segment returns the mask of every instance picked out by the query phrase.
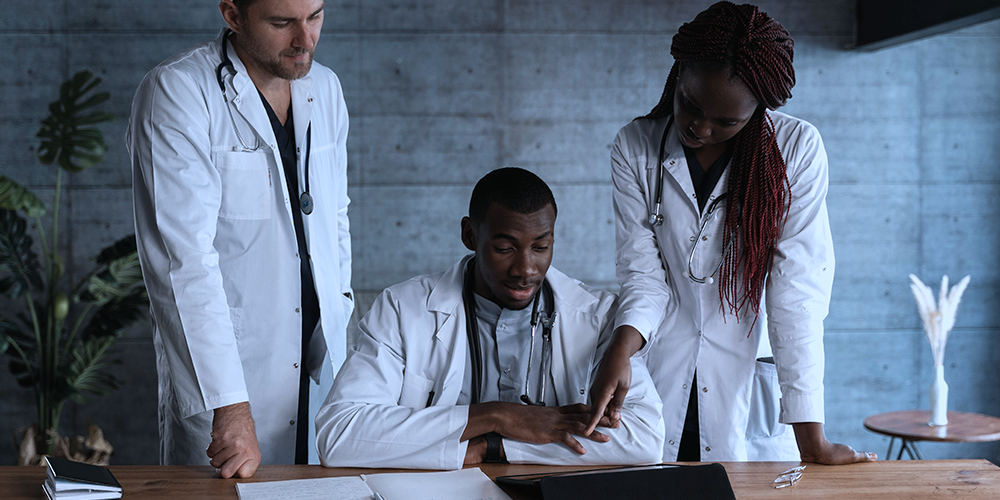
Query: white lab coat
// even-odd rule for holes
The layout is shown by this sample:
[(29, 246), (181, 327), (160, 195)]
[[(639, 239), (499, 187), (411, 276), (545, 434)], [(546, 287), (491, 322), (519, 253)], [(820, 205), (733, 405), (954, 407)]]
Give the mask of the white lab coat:
[[(827, 314), (834, 271), (834, 257), (825, 199), (828, 186), (828, 160), (819, 134), (811, 124), (779, 112), (772, 112), (777, 142), (786, 162), (791, 194), (789, 214), (777, 245), (759, 321), (751, 332), (752, 312), (739, 318), (721, 312), (718, 284), (696, 284), (683, 276), (701, 222), (685, 155), (674, 130), (668, 133), (663, 166), (656, 165), (661, 137), (669, 118), (633, 121), (620, 130), (612, 151), (616, 237), (616, 277), (622, 287), (616, 327), (625, 324), (635, 327), (648, 341), (642, 351), (663, 403), (666, 436), (663, 460), (676, 458), (694, 372), (697, 368), (701, 457), (702, 461), (767, 460), (798, 460), (798, 454), (790, 427), (778, 423), (823, 422), (823, 321)], [(709, 222), (692, 264), (695, 276), (711, 275), (722, 254), (724, 206), (715, 220)], [(655, 202), (655, 183), (661, 167), (664, 171), (662, 202), (663, 226), (653, 227), (647, 222)], [(763, 328), (767, 329), (777, 368), (756, 361)], [(728, 166), (705, 206), (728, 190)], [(780, 384), (780, 410), (774, 396), (756, 392), (774, 387), (775, 378)]]
[[(233, 118), (248, 146), (261, 142), (257, 152), (243, 152), (216, 77), (223, 37), (175, 55), (148, 73), (135, 93), (126, 140), (133, 164), (134, 202), (139, 255), (150, 300), (159, 382), (161, 462), (165, 464), (206, 464), (213, 409), (249, 400), (264, 464), (293, 463), (301, 350), (300, 267), (292, 213), (274, 134), (259, 94), (231, 44), (227, 50), (236, 71), (223, 69)], [(335, 372), (346, 355), (346, 325), (354, 306), (350, 297), (351, 262), (346, 175), (347, 111), (337, 76), (316, 62), (307, 76), (290, 83), (297, 147), (306, 152), (306, 131), (311, 123), (310, 190), (315, 202), (314, 212), (303, 220), (322, 317), (310, 347), (309, 374), (318, 378), (325, 354)], [(299, 188), (305, 190), (305, 153), (298, 155)]]
[[(469, 356), (462, 286), (467, 257), (444, 273), (417, 277), (384, 290), (359, 325), (361, 334), (317, 417), (317, 444), (323, 466), (459, 469), (463, 464), (468, 442), (459, 442), (468, 422), (469, 405), (457, 405), (462, 390)], [(613, 294), (590, 288), (550, 267), (546, 277), (553, 291), (556, 318), (552, 333), (553, 351), (551, 373), (555, 394), (547, 394), (546, 402), (551, 406), (589, 402), (590, 387), (596, 366), (609, 340), (616, 302)], [(562, 443), (536, 444), (504, 439), (505, 454), (510, 463), (580, 464), (658, 463), (663, 437), (660, 401), (642, 361), (634, 360), (632, 385), (624, 406), (620, 429), (601, 429), (613, 438), (609, 443), (599, 443), (580, 438), (588, 453), (580, 456)]]

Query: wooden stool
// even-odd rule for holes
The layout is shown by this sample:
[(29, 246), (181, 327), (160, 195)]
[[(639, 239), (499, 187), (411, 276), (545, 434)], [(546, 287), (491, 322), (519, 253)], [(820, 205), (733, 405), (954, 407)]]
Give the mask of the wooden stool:
[(923, 460), (916, 446), (916, 441), (959, 442), (986, 442), (1000, 440), (1000, 418), (980, 414), (948, 411), (948, 424), (943, 426), (929, 426), (930, 410), (912, 410), (878, 414), (865, 418), (864, 425), (870, 431), (891, 437), (886, 459), (890, 459), (896, 438), (903, 442), (896, 458), (900, 460), (905, 450), (911, 459)]

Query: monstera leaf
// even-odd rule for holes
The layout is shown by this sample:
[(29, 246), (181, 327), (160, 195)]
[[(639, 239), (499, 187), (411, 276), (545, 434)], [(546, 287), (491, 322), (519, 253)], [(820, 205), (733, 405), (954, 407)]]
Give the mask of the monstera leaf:
[(77, 172), (87, 169), (103, 159), (107, 148), (101, 131), (92, 125), (112, 120), (114, 115), (103, 111), (95, 111), (84, 114), (85, 111), (108, 100), (110, 96), (107, 91), (85, 96), (102, 81), (88, 71), (80, 71), (61, 86), (59, 99), (49, 105), (51, 115), (43, 120), (43, 124), (36, 136), (42, 139), (38, 152), (38, 158), (44, 164), (51, 164), (56, 160), (59, 167), (70, 172)]
[(38, 198), (32, 192), (0, 173), (0, 208), (13, 211), (22, 210), (30, 217), (40, 217), (46, 214), (46, 208), (43, 202)]
[(87, 288), (77, 297), (76, 301), (88, 301), (102, 306), (114, 300), (119, 300), (133, 293), (136, 286), (142, 286), (142, 275), (136, 249), (136, 242), (134, 235), (125, 238), (102, 250), (95, 259), (100, 266), (87, 278)]
[(32, 238), (26, 234), (26, 221), (12, 210), (0, 209), (0, 292), (13, 299), (17, 299), (30, 290), (40, 290), (43, 286), (40, 263), (37, 256), (32, 248)]

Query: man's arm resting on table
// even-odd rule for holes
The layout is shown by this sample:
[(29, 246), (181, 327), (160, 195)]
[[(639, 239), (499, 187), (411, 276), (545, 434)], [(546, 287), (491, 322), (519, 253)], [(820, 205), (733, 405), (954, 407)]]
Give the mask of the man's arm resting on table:
[(827, 440), (823, 424), (816, 422), (791, 423), (793, 428), (802, 461), (831, 465), (837, 465), (864, 462), (869, 462), (877, 460), (877, 455), (872, 452), (860, 452), (845, 444), (833, 443)]
[(248, 478), (252, 476), (261, 462), (261, 457), (253, 419), (248, 401), (215, 409), (211, 435), (212, 441), (206, 452), (211, 459), (210, 464), (218, 469), (220, 476), (224, 478), (230, 478), (234, 476), (241, 478)]
[[(605, 434), (595, 431), (585, 433), (590, 413), (589, 406), (582, 404), (554, 407), (529, 406), (513, 403), (494, 402), (471, 405), (469, 409), (469, 421), (461, 437), (461, 441), (469, 441), (465, 462), (467, 464), (481, 463), (486, 457), (487, 444), (484, 435), (494, 431), (506, 438), (527, 442), (543, 444), (561, 442), (580, 455), (588, 452), (574, 436), (580, 436), (598, 442), (607, 442), (611, 439)], [(606, 428), (610, 422), (605, 418), (601, 422)]]

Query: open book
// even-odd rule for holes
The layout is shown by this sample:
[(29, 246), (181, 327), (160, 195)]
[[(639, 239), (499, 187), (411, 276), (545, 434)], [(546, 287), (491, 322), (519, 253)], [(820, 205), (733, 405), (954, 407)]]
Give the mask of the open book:
[(395, 473), (264, 482), (237, 483), (236, 488), (240, 500), (369, 500), (381, 498), (388, 500), (511, 500), (509, 496), (478, 468), (472, 468), (455, 471)]

